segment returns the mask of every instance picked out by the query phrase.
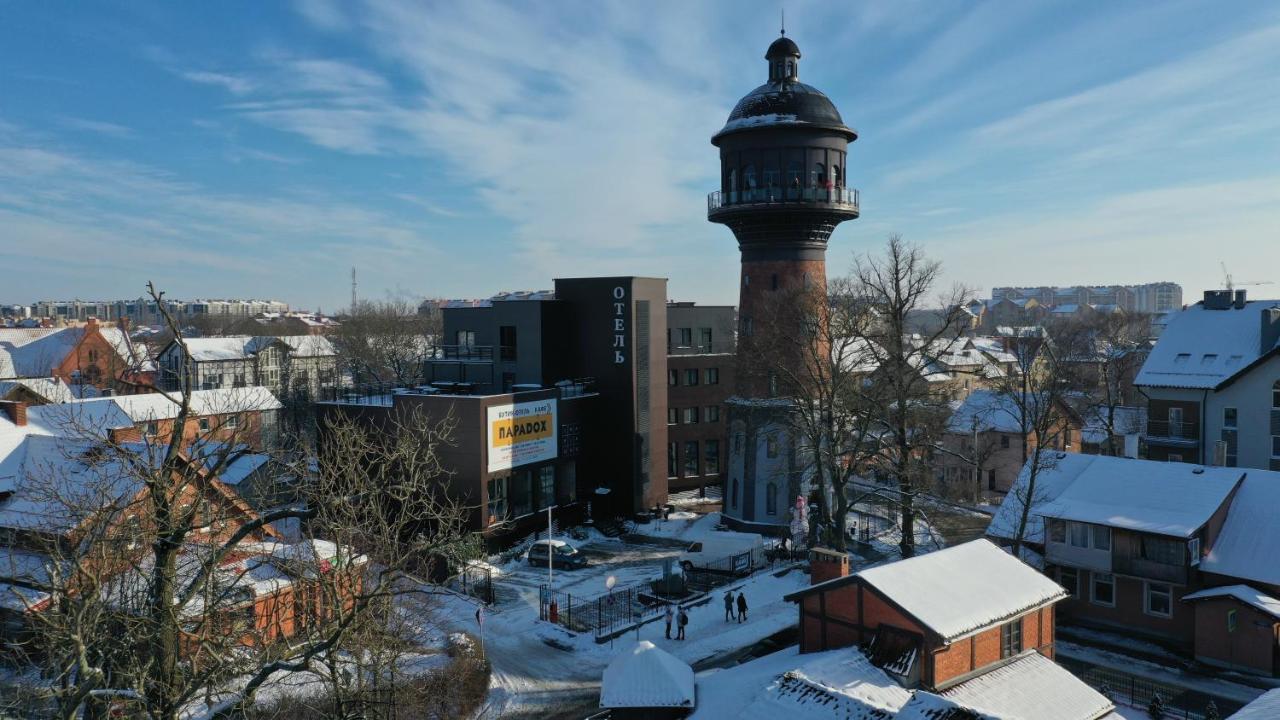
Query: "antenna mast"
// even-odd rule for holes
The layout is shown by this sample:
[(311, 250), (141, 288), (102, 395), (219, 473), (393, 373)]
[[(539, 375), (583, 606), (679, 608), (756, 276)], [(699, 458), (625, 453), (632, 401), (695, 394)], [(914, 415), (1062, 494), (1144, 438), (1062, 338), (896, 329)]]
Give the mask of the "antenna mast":
[(358, 298), (357, 293), (357, 280), (356, 269), (353, 265), (351, 269), (351, 310), (354, 314), (357, 308), (357, 302)]

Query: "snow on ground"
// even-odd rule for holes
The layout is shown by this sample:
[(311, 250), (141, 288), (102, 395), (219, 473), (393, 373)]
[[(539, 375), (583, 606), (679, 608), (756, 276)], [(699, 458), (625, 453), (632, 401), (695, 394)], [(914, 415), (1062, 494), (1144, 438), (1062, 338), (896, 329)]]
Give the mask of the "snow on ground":
[[(616, 654), (632, 649), (637, 640), (648, 640), (694, 666), (747, 647), (796, 624), (796, 608), (781, 597), (809, 584), (806, 574), (796, 568), (777, 578), (770, 571), (735, 583), (712, 594), (708, 602), (690, 609), (685, 641), (666, 640), (661, 618), (611, 642), (597, 644), (591, 634), (576, 634), (537, 619), (539, 587), (548, 580), (545, 568), (533, 568), (515, 559), (499, 565), (503, 577), (496, 583), (499, 603), (485, 611), (484, 635), (486, 654), (492, 664), (491, 690), (484, 717), (580, 717), (596, 706), (603, 669)], [(660, 576), (663, 558), (678, 554), (678, 548), (608, 542), (578, 544), (594, 564), (579, 570), (554, 572), (555, 589), (574, 593), (574, 597), (590, 598), (604, 591), (607, 576), (616, 576), (619, 588)], [(437, 599), (433, 617), (443, 631), (478, 633), (474, 599), (448, 594)], [(747, 623), (725, 622), (722, 595), (729, 589), (745, 592), (749, 607)], [(684, 537), (712, 531), (718, 519), (705, 517), (668, 522), (674, 537)]]
[(670, 514), (667, 520), (656, 520), (647, 524), (637, 526), (634, 532), (638, 535), (671, 539), (676, 539), (687, 542), (691, 542), (716, 532), (715, 527), (721, 523), (721, 516), (718, 511), (704, 515), (683, 511), (677, 511)]
[(1128, 656), (1059, 639), (1054, 646), (1058, 656), (1091, 663), (1177, 687), (1190, 689), (1243, 703), (1248, 703), (1262, 694), (1264, 690), (1222, 679), (1198, 675)]

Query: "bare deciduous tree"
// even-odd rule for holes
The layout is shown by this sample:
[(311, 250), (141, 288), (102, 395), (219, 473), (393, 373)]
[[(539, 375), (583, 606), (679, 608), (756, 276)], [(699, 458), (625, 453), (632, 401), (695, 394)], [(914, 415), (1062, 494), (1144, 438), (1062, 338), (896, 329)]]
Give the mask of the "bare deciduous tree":
[(414, 306), (402, 300), (388, 300), (379, 302), (361, 301), (342, 321), (340, 326), (331, 337), (338, 349), (340, 365), (356, 383), (404, 383), (420, 380), (424, 360), (429, 352), (432, 340), (439, 337), (440, 329), (438, 315), (419, 315)]

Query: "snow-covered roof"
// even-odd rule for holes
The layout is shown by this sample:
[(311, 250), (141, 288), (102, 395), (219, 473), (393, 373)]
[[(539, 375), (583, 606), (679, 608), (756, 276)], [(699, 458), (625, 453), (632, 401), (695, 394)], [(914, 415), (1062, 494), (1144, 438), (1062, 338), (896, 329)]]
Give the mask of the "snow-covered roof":
[(1201, 569), (1207, 572), (1273, 585), (1280, 585), (1280, 562), (1275, 561), (1280, 555), (1280, 524), (1276, 518), (1276, 509), (1280, 507), (1280, 472), (1247, 468), (1244, 480), (1234, 496), (1222, 529), (1201, 564)]
[(140, 480), (127, 466), (123, 452), (146, 452), (146, 448), (129, 446), (118, 451), (95, 453), (95, 443), (58, 437), (30, 434), (22, 444), (0, 459), (0, 486), (12, 493), (0, 501), (0, 527), (58, 533), (72, 529), (91, 514), (104, 509), (117, 508), (143, 488)]
[(295, 335), (293, 336), (235, 336), (204, 338), (184, 338), (184, 343), (192, 359), (198, 362), (236, 360), (248, 359), (266, 347), (278, 342), (287, 346), (291, 355), (297, 357), (319, 357), (336, 355), (336, 349), (328, 338), (316, 335)]
[(1280, 342), (1273, 342), (1267, 347), (1262, 347), (1262, 313), (1272, 308), (1280, 307), (1280, 300), (1248, 301), (1242, 309), (1211, 310), (1198, 303), (1183, 310), (1169, 320), (1134, 381), (1135, 385), (1144, 386), (1186, 388), (1216, 388), (1264, 354), (1280, 347)]
[[(131, 395), (118, 395), (33, 407), (28, 410), (28, 417), (34, 416), (49, 426), (60, 429), (64, 435), (102, 434), (109, 430), (131, 427), (140, 423), (174, 419), (180, 411), (181, 393), (167, 393), (146, 393)], [(190, 409), (193, 416), (209, 416), (277, 410), (283, 407), (279, 400), (266, 388), (258, 386), (190, 391)]]
[(0, 398), (4, 398), (20, 388), (50, 403), (59, 403), (70, 402), (82, 397), (97, 397), (98, 389), (90, 385), (78, 385), (73, 388), (60, 378), (49, 377), (47, 378), (20, 378), (0, 381)]
[[(874, 666), (862, 652), (855, 647), (800, 656), (798, 666), (777, 675), (738, 712), (731, 716), (741, 720), (777, 720), (781, 718), (800, 720), (816, 720), (837, 717), (848, 720), (883, 720), (893, 717), (911, 698), (911, 693), (901, 687), (881, 669)], [(744, 688), (743, 692), (748, 693), (755, 689)], [(716, 682), (714, 674), (709, 682)]]
[(1171, 463), (1102, 456), (1086, 456), (1094, 458), (1056, 498), (1033, 509), (1037, 515), (1184, 538), (1193, 535), (1219, 509), (1239, 483), (1244, 473), (1236, 468), (1208, 468), (1182, 463)]
[[(0, 378), (47, 377), (64, 361), (89, 330), (89, 326), (56, 328), (0, 328)], [(126, 367), (137, 367), (147, 359), (140, 348), (132, 344), (126, 334), (116, 326), (98, 325), (97, 330), (105, 341), (114, 349), (118, 361)]]
[(601, 686), (600, 708), (614, 708), (695, 707), (695, 689), (694, 674), (690, 665), (645, 640), (614, 658), (604, 670)]
[(1274, 689), (1265, 693), (1232, 715), (1226, 720), (1274, 720), (1280, 716), (1280, 689)]
[[(948, 433), (972, 433), (975, 429), (980, 432), (1022, 433), (1021, 412), (1013, 396), (986, 389), (976, 389), (956, 407), (948, 422)], [(1037, 402), (1040, 396), (1027, 396), (1033, 402)]]
[(948, 643), (996, 623), (1062, 598), (1066, 593), (1059, 585), (984, 538), (923, 555), (859, 571), (856, 576), (891, 600)]
[[(1052, 464), (1039, 470), (1025, 540), (1043, 544), (1043, 516), (1186, 538), (1194, 534), (1227, 499), (1245, 473), (1237, 468), (1207, 468), (1194, 465), (1071, 453), (1057, 453), (1050, 458)], [(1015, 535), (1029, 483), (1029, 460), (988, 526), (988, 536), (1012, 539)]]
[(1116, 709), (1111, 701), (1059, 665), (1032, 649), (1013, 662), (982, 674), (942, 692), (943, 697), (994, 717), (1042, 720), (1097, 720)]
[[(0, 576), (37, 585), (50, 583), (52, 562), (48, 555), (14, 547), (0, 546)], [(8, 583), (0, 583), (0, 609), (23, 612), (40, 604), (49, 597), (48, 593), (20, 585)]]
[(1280, 620), (1280, 601), (1247, 585), (1231, 585), (1212, 588), (1186, 595), (1181, 599), (1188, 601), (1216, 598), (1233, 598), (1243, 603), (1251, 606)]

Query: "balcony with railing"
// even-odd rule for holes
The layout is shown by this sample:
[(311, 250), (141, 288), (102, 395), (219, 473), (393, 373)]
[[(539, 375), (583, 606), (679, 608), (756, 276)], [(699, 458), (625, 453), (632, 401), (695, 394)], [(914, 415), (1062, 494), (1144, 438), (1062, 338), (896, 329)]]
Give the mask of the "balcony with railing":
[(1156, 443), (1168, 445), (1191, 446), (1198, 444), (1200, 436), (1198, 423), (1194, 421), (1176, 421), (1148, 420), (1147, 427), (1147, 439), (1149, 443)]
[(753, 209), (782, 205), (828, 209), (855, 214), (859, 213), (859, 194), (857, 189), (842, 187), (788, 187), (774, 186), (733, 191), (715, 191), (708, 194), (707, 201), (708, 219), (740, 209)]

